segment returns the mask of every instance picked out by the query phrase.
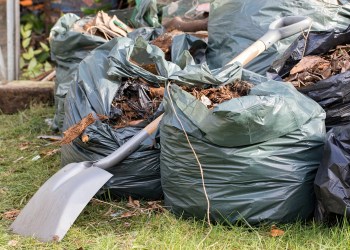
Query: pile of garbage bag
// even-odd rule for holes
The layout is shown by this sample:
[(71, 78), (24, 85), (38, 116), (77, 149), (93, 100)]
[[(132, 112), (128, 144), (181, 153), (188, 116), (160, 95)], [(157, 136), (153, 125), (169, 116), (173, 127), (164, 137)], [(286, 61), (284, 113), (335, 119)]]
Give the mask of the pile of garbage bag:
[[(332, 152), (323, 151), (326, 133), (325, 118), (327, 129), (347, 123), (345, 85), (341, 83), (346, 79), (347, 71), (329, 78), (345, 76), (333, 82), (332, 88), (339, 87), (334, 93), (345, 98), (340, 99), (327, 95), (328, 100), (323, 102), (289, 83), (283, 82), (281, 72), (289, 72), (301, 57), (319, 52), (321, 48), (333, 49), (335, 43), (345, 42), (348, 30), (323, 31), (335, 27), (345, 29), (348, 24), (346, 16), (350, 11), (349, 3), (334, 5), (315, 0), (303, 3), (280, 1), (272, 3), (265, 1), (243, 2), (213, 1), (209, 12), (209, 1), (202, 0), (183, 9), (178, 7), (183, 1), (167, 2), (160, 14), (155, 0), (137, 0), (130, 29), (123, 29), (120, 22), (111, 15), (98, 14), (94, 17), (87, 17), (81, 26), (83, 30), (77, 31), (78, 18), (70, 14), (63, 16), (51, 31), (51, 42), (53, 57), (57, 64), (57, 107), (55, 121), (56, 127), (66, 132), (87, 117), (92, 117), (93, 121), (78, 135), (62, 147), (62, 166), (72, 162), (95, 161), (105, 157), (120, 147), (164, 111), (164, 116), (157, 132), (141, 144), (139, 148), (119, 164), (106, 170), (114, 175), (100, 191), (98, 195), (117, 198), (130, 196), (139, 199), (164, 199), (165, 205), (179, 217), (206, 218), (208, 197), (211, 220), (216, 222), (233, 223), (243, 220), (251, 224), (262, 223), (289, 222), (312, 218), (316, 208), (319, 217), (340, 211), (345, 205), (339, 203), (336, 210), (327, 206), (324, 199), (338, 199), (324, 183), (332, 183), (329, 170), (338, 164), (331, 156), (336, 147), (330, 146)], [(299, 38), (295, 36), (276, 43), (274, 47), (266, 51), (244, 69), (238, 64), (225, 64), (263, 34), (271, 22), (279, 17), (289, 15), (309, 15), (315, 20), (310, 30)], [(189, 17), (204, 24), (208, 20), (209, 42), (207, 32), (177, 29), (166, 25), (176, 18), (182, 21)], [(335, 128), (327, 136), (327, 143), (337, 136), (346, 148), (343, 134)], [(341, 118), (332, 119), (330, 102), (334, 99), (334, 110), (342, 106)], [(101, 23), (100, 29), (85, 25), (99, 16)], [(285, 54), (273, 65), (268, 74), (273, 80), (263, 76), (268, 68), (286, 50)], [(326, 11), (321, 16), (316, 10), (321, 7)], [(322, 44), (316, 49), (311, 49), (318, 44)], [(324, 86), (318, 82), (314, 86)]]

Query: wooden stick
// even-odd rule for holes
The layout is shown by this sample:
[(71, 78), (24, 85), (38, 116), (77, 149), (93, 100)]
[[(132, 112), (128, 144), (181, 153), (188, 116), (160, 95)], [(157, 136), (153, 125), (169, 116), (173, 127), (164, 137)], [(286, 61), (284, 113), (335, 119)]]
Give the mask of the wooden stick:
[(56, 75), (56, 71), (55, 70), (51, 72), (51, 73), (41, 80), (42, 81), (51, 81)]

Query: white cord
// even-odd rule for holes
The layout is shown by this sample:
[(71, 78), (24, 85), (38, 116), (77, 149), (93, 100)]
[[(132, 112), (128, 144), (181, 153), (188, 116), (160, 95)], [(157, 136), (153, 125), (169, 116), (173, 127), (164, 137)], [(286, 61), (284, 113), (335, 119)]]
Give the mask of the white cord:
[(170, 102), (175, 115), (185, 135), (187, 141), (191, 149), (196, 160), (200, 170), (202, 183), (203, 189), (207, 203), (207, 221), (210, 228), (209, 232), (207, 234), (198, 245), (198, 246), (202, 244), (207, 237), (208, 237), (212, 230), (212, 227), (210, 219), (210, 201), (208, 196), (207, 193), (205, 185), (204, 172), (202, 166), (196, 153), (190, 141), (186, 131), (175, 109), (170, 90), (170, 83), (167, 83), (167, 89), (169, 96)]

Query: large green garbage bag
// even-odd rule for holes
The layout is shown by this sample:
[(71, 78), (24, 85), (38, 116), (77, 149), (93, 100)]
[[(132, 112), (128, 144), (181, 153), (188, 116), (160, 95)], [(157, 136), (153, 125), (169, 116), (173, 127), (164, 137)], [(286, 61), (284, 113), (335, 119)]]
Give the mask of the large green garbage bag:
[[(127, 55), (136, 49), (134, 46), (134, 41), (128, 38), (117, 38), (106, 43), (92, 51), (79, 65), (77, 72), (76, 81), (72, 82), (71, 86), (66, 98), (65, 109), (64, 130), (65, 130), (77, 123), (86, 116), (91, 113), (97, 118), (97, 115), (111, 116), (111, 104), (117, 91), (122, 85), (122, 77), (131, 78), (135, 78), (139, 76), (131, 71), (132, 66), (127, 66)], [(114, 175), (105, 185), (98, 194), (114, 198), (131, 196), (138, 199), (160, 199), (162, 195), (162, 190), (160, 180), (160, 175), (159, 158), (160, 150), (156, 146), (155, 137), (145, 140), (138, 149), (128, 157), (120, 163), (107, 170)], [(147, 123), (136, 126), (132, 126), (116, 129), (107, 123), (97, 119), (93, 124), (86, 128), (84, 132), (89, 138), (88, 143), (83, 143), (80, 137), (77, 138), (69, 144), (63, 146), (61, 150), (62, 154), (61, 158), (63, 166), (71, 162), (90, 161), (96, 161), (110, 154), (117, 149), (143, 128)], [(116, 68), (123, 69), (122, 73), (117, 72)], [(135, 65), (134, 68), (141, 68)], [(157, 111), (154, 116), (158, 115)]]
[[(330, 1), (314, 0), (276, 0), (272, 1), (268, 0), (216, 0), (212, 2), (208, 28), (209, 35), (207, 59), (211, 69), (221, 67), (231, 60), (233, 56), (238, 54), (262, 36), (268, 29), (269, 24), (281, 17), (293, 15), (298, 15), (307, 16), (313, 19), (311, 31), (319, 31), (333, 29), (338, 29), (343, 30), (349, 25), (350, 19), (350, 3), (337, 5), (326, 3)], [(271, 66), (272, 62), (276, 60), (298, 36), (297, 34), (286, 39), (284, 39), (276, 43), (261, 55), (244, 68), (260, 74), (265, 74), (266, 70)]]
[[(161, 149), (161, 177), (166, 206), (178, 216), (187, 217), (205, 218), (206, 214), (207, 204), (202, 185), (200, 170), (176, 115), (178, 116), (201, 163), (204, 173), (205, 185), (210, 202), (210, 216), (213, 221), (235, 223), (243, 218), (251, 224), (263, 222), (290, 222), (299, 219), (308, 219), (314, 214), (315, 198), (313, 183), (321, 158), (325, 135), (325, 113), (317, 103), (301, 94), (291, 85), (270, 80), (248, 71), (243, 70), (242, 79), (255, 84), (249, 95), (224, 102), (210, 110), (203, 104), (190, 94), (182, 90), (178, 85), (188, 84), (197, 85), (191, 78), (195, 76), (190, 73), (188, 65), (176, 80), (177, 84), (171, 85), (170, 91), (163, 101), (165, 113), (160, 126)], [(233, 65), (219, 74), (211, 75), (217, 82), (223, 84), (241, 76), (241, 71)], [(170, 102), (170, 95), (174, 103), (175, 113)], [(231, 76), (227, 77), (228, 72)]]
[(56, 109), (53, 124), (54, 129), (62, 130), (64, 115), (64, 103), (66, 95), (72, 82), (74, 82), (76, 78), (77, 69), (80, 62), (95, 48), (106, 42), (106, 40), (98, 36), (90, 35), (77, 32), (72, 30), (73, 25), (83, 25), (89, 18), (82, 19), (74, 14), (70, 13), (62, 16), (57, 22), (51, 30), (50, 35), (51, 58), (56, 64), (55, 98), (55, 103)]

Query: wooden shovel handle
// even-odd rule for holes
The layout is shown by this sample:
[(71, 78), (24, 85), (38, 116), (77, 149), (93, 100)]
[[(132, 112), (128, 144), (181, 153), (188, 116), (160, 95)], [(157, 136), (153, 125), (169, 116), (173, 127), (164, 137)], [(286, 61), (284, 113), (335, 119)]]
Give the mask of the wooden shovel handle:
[(158, 117), (148, 125), (143, 129), (150, 135), (153, 134), (156, 130), (164, 114), (163, 114)]

